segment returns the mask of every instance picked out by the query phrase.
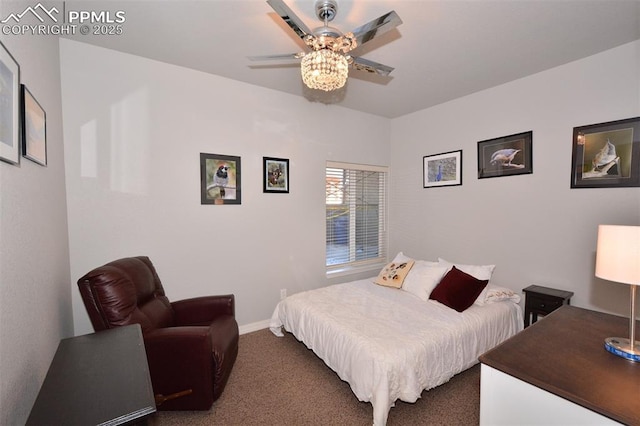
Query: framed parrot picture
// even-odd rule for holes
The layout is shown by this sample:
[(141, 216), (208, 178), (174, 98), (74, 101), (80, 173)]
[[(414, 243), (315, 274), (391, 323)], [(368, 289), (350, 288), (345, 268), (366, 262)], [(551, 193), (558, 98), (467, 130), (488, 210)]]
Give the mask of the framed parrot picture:
[(212, 204), (216, 205), (233, 204), (241, 204), (241, 166), (240, 157), (234, 156), (200, 153), (201, 195), (201, 204)]
[(532, 131), (525, 132), (482, 141), (478, 141), (478, 179), (514, 175), (529, 174), (533, 173), (532, 166)]
[(572, 165), (571, 188), (640, 187), (640, 117), (626, 119), (577, 127), (573, 128)]

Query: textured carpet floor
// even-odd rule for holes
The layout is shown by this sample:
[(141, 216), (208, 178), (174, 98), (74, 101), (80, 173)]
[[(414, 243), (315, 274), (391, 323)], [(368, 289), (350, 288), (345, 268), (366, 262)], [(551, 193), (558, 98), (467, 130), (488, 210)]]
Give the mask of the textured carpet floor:
[[(347, 383), (343, 381), (303, 344), (287, 333), (284, 338), (278, 338), (266, 329), (240, 336), (239, 355), (225, 390), (209, 411), (158, 412), (149, 421), (149, 425), (301, 425), (371, 425), (373, 417), (372, 404), (358, 401)], [(434, 389), (423, 392), (421, 398), (415, 403), (396, 402), (389, 415), (387, 425), (479, 425), (480, 368), (476, 365), (470, 369), (453, 377), (448, 383)]]

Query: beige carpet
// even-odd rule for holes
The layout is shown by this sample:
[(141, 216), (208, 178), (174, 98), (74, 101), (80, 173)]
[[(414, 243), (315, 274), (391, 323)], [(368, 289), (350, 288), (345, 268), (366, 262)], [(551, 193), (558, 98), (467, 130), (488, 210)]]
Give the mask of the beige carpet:
[[(209, 411), (199, 412), (157, 412), (148, 423), (154, 426), (168, 425), (372, 425), (372, 404), (358, 401), (347, 383), (343, 381), (304, 345), (288, 333), (283, 339), (275, 336), (266, 329), (240, 336), (239, 355), (224, 392)], [(480, 369), (476, 366), (454, 377), (447, 383), (429, 391), (424, 391), (421, 398), (414, 404), (398, 401), (389, 413), (388, 425), (479, 425)]]

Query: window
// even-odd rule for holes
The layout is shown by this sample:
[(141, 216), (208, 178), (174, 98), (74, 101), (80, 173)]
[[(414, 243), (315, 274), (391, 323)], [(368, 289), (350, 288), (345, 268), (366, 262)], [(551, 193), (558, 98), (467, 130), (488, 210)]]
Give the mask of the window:
[(386, 167), (327, 162), (326, 171), (326, 264), (328, 271), (372, 264), (386, 263), (386, 189), (387, 171)]

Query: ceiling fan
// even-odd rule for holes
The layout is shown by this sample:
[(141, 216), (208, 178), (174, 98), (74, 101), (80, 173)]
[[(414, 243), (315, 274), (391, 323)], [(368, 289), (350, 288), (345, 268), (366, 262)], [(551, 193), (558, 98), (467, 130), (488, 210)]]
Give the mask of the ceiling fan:
[(323, 22), (323, 26), (310, 30), (293, 12), (282, 0), (267, 0), (267, 2), (303, 41), (310, 51), (291, 54), (248, 57), (252, 60), (266, 60), (301, 59), (301, 72), (304, 83), (311, 89), (318, 89), (326, 91), (336, 90), (344, 86), (348, 75), (348, 68), (377, 74), (385, 77), (395, 68), (348, 54), (354, 49), (400, 25), (402, 21), (394, 10), (389, 12), (361, 26), (350, 32), (343, 33), (327, 24), (335, 18), (338, 9), (337, 0), (319, 0), (315, 1), (316, 16)]

